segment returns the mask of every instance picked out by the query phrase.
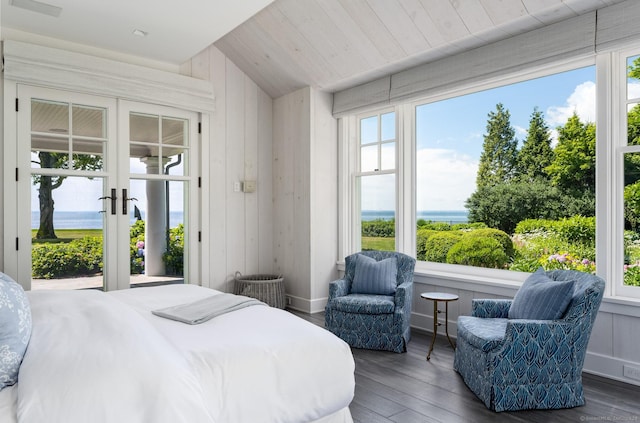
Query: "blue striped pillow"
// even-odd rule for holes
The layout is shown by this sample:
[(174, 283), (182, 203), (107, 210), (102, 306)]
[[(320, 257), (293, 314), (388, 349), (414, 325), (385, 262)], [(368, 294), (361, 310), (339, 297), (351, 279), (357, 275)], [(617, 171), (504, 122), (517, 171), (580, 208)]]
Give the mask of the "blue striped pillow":
[(539, 268), (535, 273), (528, 277), (516, 294), (510, 307), (508, 315), (509, 319), (553, 320), (561, 318), (564, 314), (572, 298), (573, 294), (575, 281), (555, 281), (547, 277), (543, 269)]
[(359, 253), (356, 257), (354, 280), (352, 284), (351, 293), (383, 295), (391, 295), (395, 294), (397, 281), (397, 261), (396, 256), (379, 261)]

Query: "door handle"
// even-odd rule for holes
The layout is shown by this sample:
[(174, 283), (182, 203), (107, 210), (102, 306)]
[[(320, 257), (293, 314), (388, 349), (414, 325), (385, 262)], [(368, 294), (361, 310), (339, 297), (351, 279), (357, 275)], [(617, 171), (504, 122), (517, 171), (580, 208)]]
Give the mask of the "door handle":
[(123, 200), (122, 205), (122, 212), (123, 216), (128, 214), (128, 209), (127, 202), (130, 201), (138, 201), (137, 198), (128, 198), (128, 196), (127, 189), (122, 189)]
[(116, 210), (117, 204), (116, 205), (117, 199), (117, 194), (116, 196), (117, 190), (115, 189), (111, 189), (111, 196), (107, 196), (99, 197), (98, 201), (99, 200), (111, 199), (111, 214), (114, 215), (116, 214)]

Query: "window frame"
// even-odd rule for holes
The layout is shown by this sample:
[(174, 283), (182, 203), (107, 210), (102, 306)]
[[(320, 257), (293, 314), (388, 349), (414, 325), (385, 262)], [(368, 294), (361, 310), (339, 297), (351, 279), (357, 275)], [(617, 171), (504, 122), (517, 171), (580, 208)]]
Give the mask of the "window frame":
[[(613, 217), (621, 213), (614, 205), (616, 186), (620, 187), (612, 173), (615, 167), (612, 143), (606, 141), (613, 139), (613, 126), (619, 131), (619, 123), (610, 122), (611, 116), (615, 116), (617, 104), (613, 99), (619, 96), (614, 85), (616, 80), (614, 68), (619, 68), (614, 53), (599, 53), (576, 59), (554, 63), (523, 71), (519, 71), (505, 77), (488, 79), (422, 97), (395, 106), (397, 125), (397, 143), (396, 244), (396, 250), (415, 257), (416, 239), (416, 167), (415, 110), (417, 106), (546, 76), (588, 66), (596, 66), (596, 238), (597, 274), (607, 281), (619, 280), (623, 270), (615, 270), (612, 264), (621, 253), (612, 249), (615, 245)], [(340, 258), (358, 251), (359, 245), (353, 242), (359, 235), (354, 227), (359, 210), (353, 202), (355, 191), (355, 178), (345, 182), (344, 175), (353, 175), (357, 160), (345, 160), (349, 153), (353, 154), (353, 143), (359, 143), (357, 118), (384, 112), (390, 107), (369, 110), (338, 119), (341, 128), (339, 135), (342, 148), (340, 157), (341, 185), (339, 207), (351, 201), (351, 208), (346, 212), (341, 207), (340, 220)], [(498, 269), (488, 269), (469, 266), (419, 261), (414, 272), (419, 276), (431, 276), (468, 283), (508, 287), (516, 286), (527, 277), (528, 273)], [(622, 282), (615, 284), (608, 282), (605, 296), (623, 296), (619, 286)], [(619, 54), (640, 52), (640, 47)]]
[[(347, 255), (361, 250), (361, 188), (360, 181), (362, 177), (385, 175), (395, 175), (394, 211), (395, 219), (395, 249), (399, 249), (398, 236), (399, 226), (398, 222), (399, 192), (400, 187), (398, 171), (399, 167), (399, 158), (401, 134), (399, 126), (398, 107), (386, 107), (359, 114), (346, 121), (346, 130), (353, 145), (350, 154), (353, 158), (345, 172), (350, 176), (349, 191), (354, 194), (350, 197), (351, 211), (347, 226), (351, 226), (350, 235), (350, 241), (346, 242), (342, 241), (344, 251), (349, 251)], [(373, 117), (377, 117), (377, 141), (365, 144), (361, 144), (361, 121)], [(377, 145), (378, 169), (371, 171), (361, 171), (362, 147), (368, 147)], [(395, 143), (394, 169), (381, 169), (382, 157), (382, 145)], [(382, 140), (382, 116), (394, 112), (395, 135), (393, 139)]]

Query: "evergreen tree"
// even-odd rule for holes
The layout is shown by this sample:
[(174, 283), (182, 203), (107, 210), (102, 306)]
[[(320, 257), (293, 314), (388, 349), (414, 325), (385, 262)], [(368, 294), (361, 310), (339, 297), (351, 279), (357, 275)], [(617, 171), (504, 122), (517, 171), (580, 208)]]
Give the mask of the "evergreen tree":
[(517, 161), (517, 141), (515, 137), (515, 132), (510, 123), (510, 113), (501, 103), (497, 103), (495, 112), (488, 113), (487, 131), (484, 137), (483, 150), (480, 159), (476, 182), (478, 189), (483, 187), (492, 186), (509, 181), (513, 178)]
[(554, 158), (552, 162), (546, 169), (551, 178), (553, 184), (574, 197), (582, 196), (584, 192), (595, 193), (595, 123), (582, 123), (575, 112), (564, 126), (558, 128), (559, 135), (558, 144), (554, 150)]
[(549, 129), (544, 120), (544, 114), (536, 108), (531, 115), (527, 137), (518, 153), (517, 172), (522, 181), (532, 181), (537, 179), (544, 180), (548, 179), (548, 175), (544, 169), (550, 165), (553, 159), (553, 151), (551, 147), (551, 141)]

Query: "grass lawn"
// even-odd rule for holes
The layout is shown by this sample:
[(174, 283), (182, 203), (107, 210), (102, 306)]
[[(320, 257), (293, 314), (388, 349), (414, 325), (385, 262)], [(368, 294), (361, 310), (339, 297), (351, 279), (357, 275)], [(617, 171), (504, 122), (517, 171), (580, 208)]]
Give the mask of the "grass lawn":
[(395, 237), (362, 237), (361, 246), (362, 250), (370, 250), (395, 251)]
[(47, 243), (60, 243), (69, 242), (76, 239), (87, 237), (93, 237), (102, 236), (102, 229), (59, 229), (55, 231), (58, 238), (56, 239), (35, 239), (35, 236), (38, 230), (34, 229), (32, 231), (32, 244)]

